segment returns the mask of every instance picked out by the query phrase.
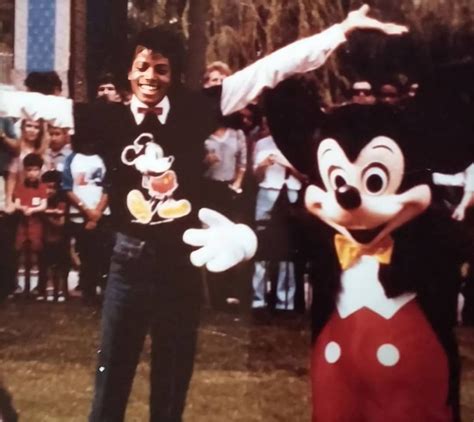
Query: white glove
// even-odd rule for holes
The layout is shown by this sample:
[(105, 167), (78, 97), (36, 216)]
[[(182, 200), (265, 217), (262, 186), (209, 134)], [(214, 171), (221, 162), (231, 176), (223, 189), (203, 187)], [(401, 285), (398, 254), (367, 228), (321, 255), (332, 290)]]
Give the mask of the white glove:
[(474, 192), (474, 163), (473, 163), (464, 171), (465, 177), (465, 190), (472, 192)]
[(462, 172), (454, 174), (447, 174), (436, 172), (432, 173), (432, 180), (435, 185), (450, 186), (464, 186), (465, 182), (465, 178)]
[(216, 211), (202, 207), (198, 215), (204, 227), (203, 229), (187, 229), (183, 235), (183, 241), (189, 245), (194, 246), (201, 246), (201, 248), (191, 253), (190, 256), (191, 263), (195, 266), (200, 267), (205, 265), (208, 270), (212, 272), (221, 272), (226, 270), (242, 261), (252, 258), (256, 251), (257, 245), (257, 239), (255, 233), (247, 226), (243, 224), (235, 224), (224, 216)]

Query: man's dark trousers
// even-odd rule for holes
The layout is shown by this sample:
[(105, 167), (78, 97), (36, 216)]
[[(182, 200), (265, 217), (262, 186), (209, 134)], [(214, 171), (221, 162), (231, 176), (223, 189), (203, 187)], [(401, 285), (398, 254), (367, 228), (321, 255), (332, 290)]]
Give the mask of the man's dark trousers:
[(96, 377), (95, 394), (90, 417), (91, 422), (110, 422), (123, 421), (132, 383), (146, 334), (150, 334), (152, 340), (151, 353), (151, 371), (150, 422), (181, 422), (187, 392), (193, 369), (201, 295), (199, 272), (184, 260), (178, 263), (166, 258), (167, 252), (157, 246), (117, 232), (113, 253), (102, 316), (102, 336)]

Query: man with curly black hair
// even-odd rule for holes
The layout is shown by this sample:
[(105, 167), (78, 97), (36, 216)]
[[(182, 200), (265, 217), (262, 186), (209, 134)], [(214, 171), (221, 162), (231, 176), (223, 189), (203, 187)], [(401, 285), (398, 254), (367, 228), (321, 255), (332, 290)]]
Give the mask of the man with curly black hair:
[[(143, 31), (135, 42), (128, 76), (133, 94), (130, 106), (96, 102), (90, 110), (76, 108), (76, 138), (98, 141), (106, 166), (109, 198), (116, 239), (113, 251), (103, 310), (101, 343), (98, 360), (94, 399), (90, 421), (122, 421), (140, 354), (147, 334), (151, 336), (151, 367), (150, 420), (157, 422), (181, 422), (187, 392), (193, 369), (201, 297), (199, 271), (189, 263), (190, 247), (183, 242), (183, 233), (198, 222), (197, 215), (203, 193), (202, 188), (204, 141), (216, 128), (220, 116), (238, 111), (251, 101), (266, 87), (272, 87), (292, 74), (309, 71), (322, 65), (330, 54), (345, 40), (348, 33), (358, 28), (376, 29), (391, 34), (398, 34), (407, 30), (397, 25), (382, 23), (367, 16), (368, 7), (364, 6), (341, 23), (321, 33), (296, 42), (256, 62), (245, 69), (226, 78), (221, 85), (196, 93), (186, 90), (182, 83), (185, 49), (182, 37), (171, 24)], [(219, 271), (254, 254), (255, 245), (233, 250), (231, 255), (219, 256), (219, 248), (198, 250), (191, 254), (191, 262), (197, 266), (205, 265), (211, 271)], [(248, 236), (251, 231), (247, 226), (232, 224), (218, 213), (208, 210), (199, 216), (217, 233), (218, 244), (236, 236)], [(83, 202), (74, 204), (83, 213), (95, 214)]]

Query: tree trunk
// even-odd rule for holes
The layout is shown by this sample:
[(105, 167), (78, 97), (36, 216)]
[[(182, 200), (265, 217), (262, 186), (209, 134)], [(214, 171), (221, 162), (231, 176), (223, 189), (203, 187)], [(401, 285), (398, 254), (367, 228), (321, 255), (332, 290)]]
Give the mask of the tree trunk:
[(200, 88), (202, 75), (205, 65), (205, 60), (207, 44), (207, 15), (209, 8), (209, 0), (190, 0), (189, 5), (189, 31), (188, 54), (188, 60), (186, 72), (186, 85), (192, 89), (196, 89)]
[(87, 98), (86, 57), (86, 30), (87, 0), (73, 0), (71, 10), (71, 70), (71, 97), (77, 102), (85, 102)]

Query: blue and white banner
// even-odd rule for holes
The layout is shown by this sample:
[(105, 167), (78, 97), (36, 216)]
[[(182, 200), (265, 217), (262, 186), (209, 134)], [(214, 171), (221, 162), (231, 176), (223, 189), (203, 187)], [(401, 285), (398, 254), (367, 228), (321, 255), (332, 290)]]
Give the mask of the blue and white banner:
[(67, 72), (69, 68), (71, 21), (70, 23), (71, 5), (70, 0), (15, 0), (15, 29), (14, 68), (17, 75), (17, 86), (20, 79), (33, 71), (56, 71), (63, 81), (63, 86), (67, 86)]

